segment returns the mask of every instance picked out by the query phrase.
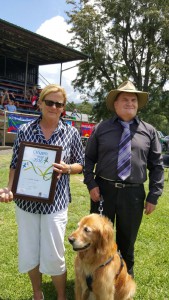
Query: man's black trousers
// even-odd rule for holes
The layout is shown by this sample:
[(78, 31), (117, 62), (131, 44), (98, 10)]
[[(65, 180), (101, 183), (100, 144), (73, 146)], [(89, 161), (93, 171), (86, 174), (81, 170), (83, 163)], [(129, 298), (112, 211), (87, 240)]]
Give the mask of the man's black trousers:
[[(128, 273), (134, 276), (133, 270), (134, 262), (134, 246), (142, 219), (144, 206), (145, 194), (144, 187), (145, 186), (141, 185), (137, 187), (131, 186), (133, 187), (116, 188), (111, 182), (98, 177), (96, 180), (99, 186), (101, 194), (104, 200), (103, 205), (103, 215), (107, 216), (112, 222), (116, 228), (116, 242), (121, 253), (123, 258), (127, 265)], [(99, 213), (99, 202), (95, 202), (91, 201), (91, 213)]]

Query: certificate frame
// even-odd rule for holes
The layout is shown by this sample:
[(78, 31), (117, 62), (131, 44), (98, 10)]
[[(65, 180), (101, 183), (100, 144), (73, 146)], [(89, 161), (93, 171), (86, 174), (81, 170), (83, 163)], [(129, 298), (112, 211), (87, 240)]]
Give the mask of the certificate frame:
[(54, 200), (55, 191), (58, 178), (57, 179), (58, 174), (53, 168), (52, 163), (60, 163), (62, 150), (62, 146), (48, 145), (37, 143), (21, 141), (20, 146), (17, 163), (12, 188), (14, 198), (32, 201), (45, 203), (52, 204)]

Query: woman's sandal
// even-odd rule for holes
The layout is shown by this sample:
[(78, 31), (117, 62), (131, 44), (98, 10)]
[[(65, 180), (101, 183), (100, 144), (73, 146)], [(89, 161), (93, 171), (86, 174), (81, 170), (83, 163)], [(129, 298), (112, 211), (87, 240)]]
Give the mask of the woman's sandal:
[[(44, 294), (42, 292), (42, 299), (40, 300), (44, 300)], [(34, 298), (31, 299), (34, 300)]]

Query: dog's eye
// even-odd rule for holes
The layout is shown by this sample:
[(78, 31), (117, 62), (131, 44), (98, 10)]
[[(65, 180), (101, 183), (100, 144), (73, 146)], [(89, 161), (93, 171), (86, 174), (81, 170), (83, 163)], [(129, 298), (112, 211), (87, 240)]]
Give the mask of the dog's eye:
[(86, 232), (90, 232), (91, 231), (89, 227), (84, 227), (84, 231)]

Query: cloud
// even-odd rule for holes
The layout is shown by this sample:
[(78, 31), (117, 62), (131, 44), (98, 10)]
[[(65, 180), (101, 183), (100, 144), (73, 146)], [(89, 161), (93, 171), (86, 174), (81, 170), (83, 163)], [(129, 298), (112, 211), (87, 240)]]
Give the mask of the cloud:
[(72, 36), (72, 34), (70, 33), (68, 33), (68, 31), (71, 27), (71, 26), (67, 24), (62, 16), (57, 16), (47, 20), (42, 24), (41, 25), (36, 32), (37, 33), (51, 39), (60, 43), (66, 45), (69, 43)]
[[(62, 16), (57, 16), (47, 20), (37, 29), (36, 33), (53, 40), (59, 43), (66, 45), (70, 42), (72, 36), (73, 35), (67, 31), (72, 27), (68, 24), (67, 24)], [(75, 62), (71, 62), (62, 64), (62, 75), (61, 84), (65, 89), (67, 93), (69, 102), (70, 101), (79, 102), (80, 96), (79, 94), (75, 92), (72, 86), (71, 81), (75, 79), (76, 78), (77, 70), (76, 64), (78, 64), (78, 61), (73, 61)], [(59, 64), (54, 64), (56, 65), (52, 65), (40, 66), (39, 69), (40, 77), (39, 84), (41, 85), (42, 89), (46, 84), (51, 83), (55, 83), (60, 84), (60, 75), (61, 65)], [(67, 69), (71, 67), (73, 67), (72, 69), (66, 70)]]

